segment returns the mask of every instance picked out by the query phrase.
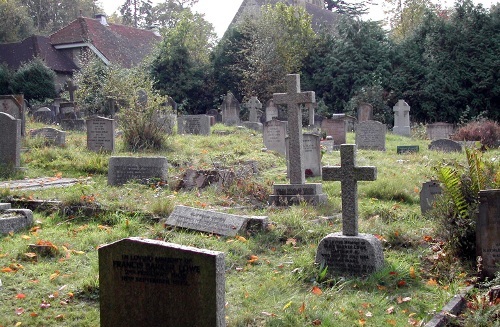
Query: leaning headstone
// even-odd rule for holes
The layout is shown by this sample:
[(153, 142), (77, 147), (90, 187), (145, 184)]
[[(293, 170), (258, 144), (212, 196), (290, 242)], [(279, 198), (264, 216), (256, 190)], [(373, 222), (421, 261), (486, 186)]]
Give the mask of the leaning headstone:
[(358, 108), (358, 122), (362, 122), (370, 120), (373, 120), (373, 107), (371, 104), (365, 103), (361, 103)]
[(47, 124), (51, 124), (56, 121), (55, 120), (55, 113), (50, 109), (46, 107), (43, 107), (38, 109), (33, 113), (33, 117), (35, 121), (40, 122)]
[(146, 181), (152, 179), (158, 179), (166, 182), (168, 175), (168, 165), (166, 157), (120, 157), (116, 156), (109, 159), (108, 172), (108, 185), (122, 185), (130, 181)]
[(484, 277), (494, 277), (500, 270), (500, 189), (492, 189), (488, 190), (481, 190), (479, 193), (479, 212), (476, 225), (476, 248), (477, 256), (481, 256)]
[(224, 253), (142, 238), (128, 238), (100, 247), (98, 251), (99, 257), (99, 281), (100, 327), (173, 326), (225, 327), (225, 270)]
[(44, 127), (46, 128), (43, 128), (32, 130), (30, 132), (31, 137), (40, 137), (46, 140), (46, 143), (52, 145), (52, 144), (58, 146), (65, 146), (65, 140), (66, 132), (49, 127)]
[(428, 124), (426, 125), (426, 129), (427, 135), (430, 140), (447, 139), (449, 139), (450, 135), (454, 133), (454, 128), (453, 124), (446, 123), (440, 122), (436, 122), (438, 123)]
[(268, 222), (268, 217), (264, 216), (242, 216), (194, 208), (180, 205), (176, 205), (169, 217), (165, 221), (166, 225), (194, 230), (226, 236), (235, 236), (238, 234), (263, 231), (266, 227)]
[[(307, 133), (303, 133), (303, 142), (304, 154), (303, 158), (304, 162), (304, 168), (306, 177), (317, 177), (322, 175), (321, 167), (321, 143), (320, 136), (315, 134)], [(289, 158), (287, 155), (287, 166), (289, 172)]]
[(370, 120), (368, 121), (364, 121), (356, 125), (355, 142), (359, 149), (374, 150), (385, 151), (386, 135), (386, 125), (377, 121)]
[(321, 129), (322, 133), (326, 133), (326, 136), (332, 136), (333, 140), (334, 140), (334, 144), (338, 144), (338, 145), (346, 143), (347, 131), (347, 123), (343, 116), (333, 119), (323, 119), (321, 123)]
[(184, 134), (205, 135), (210, 135), (211, 131), (210, 116), (206, 115), (184, 115), (178, 117), (177, 120), (178, 134)]
[(462, 151), (462, 147), (460, 143), (447, 139), (438, 139), (440, 140), (435, 140), (430, 143), (428, 147), (429, 150), (439, 151), (446, 152), (460, 152)]
[(376, 179), (377, 172), (376, 167), (362, 167), (356, 166), (356, 146), (351, 144), (343, 144), (340, 149), (341, 161), (341, 167), (323, 167), (323, 181), (341, 181), (342, 205), (342, 233), (333, 233), (328, 235), (321, 240), (318, 246), (316, 257), (316, 262), (327, 269), (327, 274), (333, 274), (337, 273), (355, 275), (359, 276), (365, 274), (371, 273), (379, 269), (383, 266), (384, 262), (383, 252), (381, 243), (374, 235), (358, 233), (358, 204), (357, 181), (372, 181)]
[(24, 137), (25, 133), (25, 120), (24, 99), (24, 95), (0, 95), (0, 112), (4, 112), (21, 121), (21, 136)]
[(264, 146), (268, 149), (266, 150), (275, 151), (283, 155), (286, 155), (286, 140), (287, 126), (287, 122), (276, 120), (278, 119), (274, 118), (266, 123), (264, 123), (263, 129), (263, 138)]
[(113, 152), (115, 147), (115, 120), (103, 117), (96, 116), (90, 118), (86, 120), (87, 134), (87, 148), (91, 151), (99, 152), (100, 151)]
[(21, 135), (21, 119), (16, 119), (12, 116), (4, 112), (0, 112), (0, 131), (2, 137), (0, 137), (0, 166), (2, 169), (13, 170), (20, 166)]
[[(297, 204), (303, 201), (309, 203), (316, 204), (321, 203), (326, 201), (326, 196), (322, 191), (322, 186), (320, 183), (310, 184), (305, 184), (304, 154), (302, 128), (302, 116), (301, 105), (305, 105), (309, 103), (315, 103), (315, 93), (311, 91), (305, 92), (301, 92), (300, 85), (300, 75), (296, 74), (290, 74), (286, 76), (286, 87), (287, 93), (277, 93), (273, 94), (273, 100), (276, 105), (286, 105), (288, 116), (288, 123), (289, 139), (287, 153), (289, 160), (288, 169), (290, 184), (273, 184), (273, 194), (270, 195), (269, 202), (276, 205), (288, 205)], [(296, 194), (290, 194), (291, 191)]]
[(234, 96), (230, 91), (228, 93), (223, 102), (221, 106), (222, 114), (222, 122), (224, 125), (231, 126), (238, 125), (240, 122), (240, 104), (238, 100)]
[(7, 233), (15, 232), (31, 227), (33, 224), (33, 214), (31, 210), (25, 209), (11, 209), (10, 203), (0, 203), (0, 235), (9, 234)]
[(438, 181), (432, 180), (422, 184), (422, 187), (420, 193), (420, 203), (421, 213), (423, 214), (427, 212), (433, 208), (437, 197), (442, 194), (442, 189)]
[(394, 120), (393, 133), (397, 135), (410, 136), (411, 132), (410, 127), (410, 116), (409, 118), (410, 106), (403, 100), (399, 100), (397, 104), (393, 107), (394, 115)]

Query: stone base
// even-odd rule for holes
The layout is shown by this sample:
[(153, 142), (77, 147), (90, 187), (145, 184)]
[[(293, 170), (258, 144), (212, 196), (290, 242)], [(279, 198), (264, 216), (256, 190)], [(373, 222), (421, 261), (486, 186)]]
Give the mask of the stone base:
[(384, 264), (384, 259), (382, 246), (379, 240), (374, 236), (370, 234), (359, 234), (356, 236), (347, 236), (340, 233), (332, 233), (323, 238), (319, 243), (316, 256), (316, 262), (323, 267), (327, 267), (327, 274), (331, 275), (340, 274), (344, 274), (360, 276), (372, 273), (380, 269)]
[(394, 126), (393, 129), (393, 134), (404, 136), (411, 136), (411, 130), (410, 126)]
[[(31, 210), (25, 209), (8, 209), (0, 211), (0, 235), (18, 231), (24, 229), (31, 227), (33, 224), (33, 214)], [(6, 208), (4, 203), (1, 208)]]
[(261, 132), (263, 131), (263, 124), (259, 122), (243, 122), (243, 126), (247, 127), (246, 128)]
[(322, 184), (318, 183), (311, 183), (309, 184), (275, 184), (273, 187), (273, 194), (269, 198), (269, 203), (272, 205), (282, 206), (293, 205), (299, 204), (300, 202), (304, 202), (315, 205), (323, 203), (327, 201), (327, 195), (322, 192)]

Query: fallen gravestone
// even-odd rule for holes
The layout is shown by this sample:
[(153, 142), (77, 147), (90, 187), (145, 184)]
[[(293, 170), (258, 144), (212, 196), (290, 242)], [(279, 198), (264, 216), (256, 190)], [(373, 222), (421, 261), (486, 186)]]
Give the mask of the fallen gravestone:
[(61, 146), (65, 146), (65, 142), (66, 132), (49, 127), (45, 127), (45, 128), (36, 129), (30, 131), (30, 136), (35, 138), (36, 137), (43, 138), (47, 144), (52, 145)]
[(122, 185), (130, 181), (136, 181), (143, 182), (152, 179), (158, 179), (166, 182), (168, 175), (168, 165), (166, 157), (118, 157), (116, 156), (109, 159), (108, 178), (108, 185)]
[(431, 142), (428, 147), (429, 150), (439, 151), (446, 152), (460, 152), (462, 151), (462, 147), (460, 143), (447, 139), (439, 139)]
[(360, 167), (356, 166), (356, 146), (351, 144), (344, 144), (340, 146), (341, 163), (341, 167), (323, 167), (323, 181), (341, 181), (342, 205), (342, 233), (333, 233), (328, 235), (321, 240), (318, 246), (316, 257), (316, 262), (327, 269), (328, 274), (342, 273), (354, 275), (361, 275), (371, 273), (379, 269), (383, 266), (384, 262), (383, 252), (381, 243), (374, 235), (358, 233), (358, 209), (357, 186), (357, 181), (372, 181), (376, 179), (377, 172), (376, 167)]
[(30, 227), (33, 225), (33, 214), (31, 210), (23, 209), (11, 209), (10, 203), (0, 203), (0, 235), (7, 234), (12, 232), (16, 232)]
[(74, 178), (48, 177), (42, 177), (40, 178), (18, 180), (2, 182), (0, 184), (0, 188), (7, 188), (11, 190), (31, 190), (47, 188), (58, 187), (64, 187), (69, 186), (86, 181), (87, 178), (78, 179)]
[(491, 189), (489, 190), (481, 190), (479, 193), (479, 212), (476, 225), (476, 254), (482, 258), (483, 275), (486, 277), (494, 277), (500, 270), (500, 189)]
[(12, 116), (4, 112), (0, 112), (0, 129), (1, 133), (0, 142), (0, 169), (9, 170), (11, 171), (19, 168), (20, 164), (21, 136), (21, 119), (16, 119)]
[(115, 120), (103, 117), (96, 116), (90, 118), (86, 120), (87, 136), (87, 149), (91, 151), (98, 152), (102, 151), (109, 152), (113, 152), (115, 147)]
[(422, 184), (422, 188), (420, 192), (420, 201), (421, 213), (423, 214), (427, 212), (432, 209), (436, 200), (437, 196), (442, 195), (442, 189), (438, 181), (432, 180)]
[(410, 106), (403, 100), (399, 100), (397, 104), (393, 107), (394, 115), (394, 120), (393, 133), (397, 135), (407, 136), (411, 136), (410, 122), (410, 118), (409, 114), (410, 110)]
[(268, 218), (265, 216), (242, 216), (195, 208), (179, 205), (177, 205), (166, 221), (166, 225), (194, 230), (221, 235), (226, 236), (234, 236), (238, 234), (252, 233), (261, 231), (265, 229), (268, 223)]
[(210, 115), (184, 115), (177, 118), (178, 134), (183, 134), (204, 135), (210, 135), (211, 131)]
[(385, 151), (386, 126), (378, 121), (368, 120), (370, 121), (364, 121), (356, 125), (355, 142), (359, 149), (374, 150)]
[(99, 279), (100, 327), (174, 326), (225, 327), (225, 266), (224, 253), (141, 238), (128, 238), (100, 247), (98, 251), (99, 257)]

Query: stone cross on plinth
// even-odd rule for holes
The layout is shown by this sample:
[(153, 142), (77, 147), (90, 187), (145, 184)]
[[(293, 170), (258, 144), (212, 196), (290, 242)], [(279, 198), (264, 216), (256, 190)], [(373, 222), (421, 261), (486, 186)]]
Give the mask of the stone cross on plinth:
[(397, 104), (393, 107), (394, 115), (394, 120), (393, 133), (399, 135), (410, 136), (411, 132), (410, 127), (410, 116), (409, 118), (410, 106), (403, 100), (399, 100)]
[(357, 184), (358, 181), (372, 181), (376, 180), (377, 171), (375, 167), (360, 167), (356, 166), (356, 145), (350, 144), (342, 144), (340, 148), (341, 163), (341, 167), (323, 167), (322, 172), (324, 181), (341, 181), (342, 207), (343, 235), (354, 236), (358, 235), (358, 215)]
[(305, 173), (302, 160), (303, 156), (302, 123), (302, 114), (300, 105), (315, 103), (315, 93), (311, 91), (305, 92), (301, 92), (300, 87), (300, 75), (296, 74), (290, 74), (286, 76), (287, 93), (277, 93), (273, 94), (273, 100), (275, 105), (283, 104), (287, 106), (288, 118), (289, 141), (290, 175), (290, 184), (305, 184)]
[(259, 122), (259, 118), (260, 118), (257, 111), (262, 109), (262, 104), (258, 99), (256, 96), (252, 96), (246, 104), (249, 111), (249, 121), (252, 122)]
[(70, 102), (74, 102), (74, 93), (78, 88), (73, 82), (72, 80), (68, 80), (66, 84), (66, 89), (69, 93), (70, 98)]

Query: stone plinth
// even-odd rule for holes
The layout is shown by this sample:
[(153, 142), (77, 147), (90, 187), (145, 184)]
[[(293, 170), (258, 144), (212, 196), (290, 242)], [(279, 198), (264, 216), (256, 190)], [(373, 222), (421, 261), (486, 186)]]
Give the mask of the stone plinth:
[(322, 192), (322, 184), (318, 183), (311, 183), (309, 184), (273, 184), (273, 194), (269, 198), (269, 203), (273, 205), (282, 206), (300, 204), (298, 203), (305, 202), (311, 204), (320, 204), (326, 202), (328, 196)]

